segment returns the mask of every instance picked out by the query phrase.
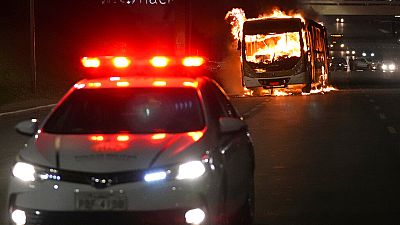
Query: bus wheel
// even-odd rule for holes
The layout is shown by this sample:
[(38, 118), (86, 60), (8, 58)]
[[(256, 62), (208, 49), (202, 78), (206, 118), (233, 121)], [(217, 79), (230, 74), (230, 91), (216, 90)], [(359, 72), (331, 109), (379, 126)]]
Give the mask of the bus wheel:
[(257, 87), (252, 89), (253, 93), (252, 91), (252, 96), (262, 96), (262, 94), (263, 88), (261, 87)]
[(311, 84), (306, 84), (306, 86), (302, 88), (302, 92), (305, 93), (310, 93), (311, 91)]

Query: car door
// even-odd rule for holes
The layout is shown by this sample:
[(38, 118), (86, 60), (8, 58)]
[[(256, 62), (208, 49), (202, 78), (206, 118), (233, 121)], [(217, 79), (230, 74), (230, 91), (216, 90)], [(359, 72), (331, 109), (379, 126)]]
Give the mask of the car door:
[[(239, 131), (230, 133), (219, 133), (219, 154), (220, 154), (223, 166), (224, 180), (226, 189), (225, 193), (228, 204), (233, 206), (240, 206), (234, 203), (243, 203), (246, 199), (249, 186), (249, 180), (253, 178), (252, 174), (254, 162), (254, 157), (252, 145), (248, 133), (247, 128)], [(214, 107), (218, 108), (218, 114), (216, 118), (217, 120), (221, 117), (230, 117), (240, 119), (240, 117), (236, 110), (218, 85), (211, 83), (207, 89), (207, 95), (210, 100), (214, 102)], [(233, 207), (232, 206), (229, 210), (238, 210)]]

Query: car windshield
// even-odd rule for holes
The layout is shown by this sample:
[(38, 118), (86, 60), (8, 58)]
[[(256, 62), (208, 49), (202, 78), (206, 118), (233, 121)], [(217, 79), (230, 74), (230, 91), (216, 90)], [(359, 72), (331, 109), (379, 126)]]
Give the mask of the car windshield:
[(43, 128), (44, 132), (59, 134), (92, 134), (97, 133), (104, 134), (125, 132), (142, 134), (143, 133), (177, 133), (202, 130), (204, 126), (204, 122), (202, 108), (197, 95), (196, 89), (187, 88), (111, 88), (105, 89), (84, 89), (73, 92), (55, 111), (49, 118)]
[(333, 58), (332, 61), (332, 63), (345, 63), (346, 65), (346, 60), (343, 58)]

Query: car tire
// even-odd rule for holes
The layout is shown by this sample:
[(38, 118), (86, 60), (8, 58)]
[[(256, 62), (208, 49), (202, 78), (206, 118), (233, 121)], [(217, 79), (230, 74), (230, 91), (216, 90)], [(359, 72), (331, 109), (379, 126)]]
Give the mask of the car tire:
[(311, 84), (306, 84), (306, 86), (302, 88), (302, 92), (305, 93), (310, 93), (311, 91)]
[(238, 225), (253, 225), (254, 223), (255, 209), (255, 193), (254, 180), (254, 176), (253, 174), (249, 180), (249, 188), (246, 201), (242, 208), (240, 209), (239, 216), (240, 216), (238, 221), (239, 221)]
[(255, 200), (254, 179), (249, 180), (249, 189), (248, 191), (246, 200), (241, 208), (235, 213), (229, 219), (231, 223), (228, 224), (233, 225), (252, 225), (254, 224), (255, 206)]
[(264, 95), (262, 93), (263, 90), (265, 90), (261, 87), (255, 87), (257, 88), (252, 88), (252, 92), (253, 90), (252, 95), (252, 96), (257, 97)]
[[(253, 225), (254, 223), (255, 207), (255, 193), (254, 180), (254, 176), (253, 171), (248, 183), (249, 183), (248, 191), (246, 201), (245, 201), (243, 206), (239, 209), (237, 213), (235, 213), (232, 215), (227, 215), (225, 212), (225, 206), (226, 208), (225, 201), (222, 202), (218, 220), (217, 225)], [(223, 180), (224, 186), (226, 183), (226, 176), (224, 176)], [(225, 188), (222, 188), (222, 192), (223, 190)]]
[(224, 170), (222, 177), (220, 192), (220, 196), (217, 216), (216, 217), (211, 224), (216, 225), (230, 225), (230, 218), (225, 211), (226, 203), (226, 195), (225, 197), (227, 190), (227, 178), (226, 173)]

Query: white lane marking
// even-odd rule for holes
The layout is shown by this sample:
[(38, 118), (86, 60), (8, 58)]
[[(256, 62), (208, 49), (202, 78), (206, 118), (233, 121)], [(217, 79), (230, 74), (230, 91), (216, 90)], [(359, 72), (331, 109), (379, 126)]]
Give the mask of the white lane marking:
[(26, 112), (42, 109), (53, 107), (57, 104), (51, 104), (49, 105), (39, 106), (31, 108), (20, 110), (12, 111), (8, 112), (0, 113), (0, 117), (10, 115)]
[(387, 118), (385, 114), (383, 113), (379, 113), (379, 116), (381, 120), (386, 120)]
[(256, 105), (251, 109), (244, 113), (243, 114), (242, 116), (245, 118), (251, 117), (250, 116), (250, 115), (260, 108), (264, 106), (265, 104), (265, 102), (261, 102), (263, 103), (260, 103)]
[(392, 126), (388, 126), (387, 129), (388, 130), (390, 134), (397, 134), (397, 130), (393, 127)]
[(374, 108), (375, 110), (379, 110), (381, 108), (379, 106), (375, 105)]

